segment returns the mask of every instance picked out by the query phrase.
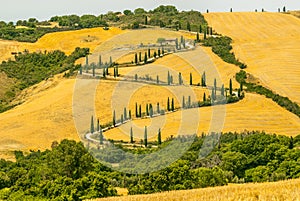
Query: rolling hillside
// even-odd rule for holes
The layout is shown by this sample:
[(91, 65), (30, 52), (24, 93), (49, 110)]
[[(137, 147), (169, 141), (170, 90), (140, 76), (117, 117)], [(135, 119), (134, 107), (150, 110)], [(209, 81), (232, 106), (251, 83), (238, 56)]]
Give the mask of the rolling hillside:
[(217, 32), (229, 36), (234, 40), (233, 45), (233, 51), (237, 57), (248, 65), (246, 71), (259, 78), (262, 84), (283, 96), (287, 96), (292, 100), (300, 104), (300, 84), (299, 86), (300, 72), (299, 68), (300, 62), (300, 40), (299, 36), (300, 32), (300, 19), (292, 15), (279, 13), (209, 13), (204, 15), (209, 24)]
[(95, 199), (92, 201), (176, 201), (193, 201), (197, 200), (206, 201), (216, 200), (223, 201), (242, 200), (253, 201), (259, 200), (264, 201), (273, 201), (277, 200), (294, 201), (299, 201), (300, 193), (299, 189), (300, 185), (300, 179), (284, 181), (269, 183), (263, 183), (235, 184), (231, 184), (227, 186), (219, 187), (214, 187), (201, 189), (178, 191), (172, 191), (168, 192), (145, 195), (138, 195), (118, 197), (111, 198)]

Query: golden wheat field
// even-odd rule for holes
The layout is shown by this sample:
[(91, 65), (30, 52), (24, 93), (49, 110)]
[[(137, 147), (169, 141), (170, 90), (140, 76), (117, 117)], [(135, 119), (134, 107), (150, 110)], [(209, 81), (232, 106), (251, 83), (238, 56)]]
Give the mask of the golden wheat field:
[(221, 201), (282, 201), (300, 201), (300, 182), (299, 178), (294, 180), (283, 181), (275, 182), (257, 183), (241, 184), (229, 184), (228, 186), (218, 187), (212, 187), (200, 189), (188, 190), (174, 191), (159, 193), (144, 195), (140, 195), (126, 196), (107, 198), (99, 199), (95, 199), (92, 201), (197, 201), (210, 201), (214, 200)]
[(292, 100), (300, 104), (300, 84), (299, 86), (300, 72), (299, 68), (300, 62), (300, 40), (299, 36), (300, 32), (300, 19), (292, 15), (280, 13), (210, 13), (204, 15), (210, 26), (211, 26), (219, 33), (229, 36), (234, 40), (233, 45), (233, 50), (237, 57), (248, 65), (246, 71), (252, 74), (261, 80), (262, 84), (270, 88), (274, 91), (284, 96), (288, 96)]
[(11, 41), (0, 40), (0, 61), (6, 60), (12, 57), (10, 52), (22, 52), (26, 49), (32, 52), (48, 50), (47, 51), (59, 50), (63, 51), (67, 54), (72, 53), (76, 47), (83, 47), (90, 48), (91, 52), (103, 42), (111, 38), (116, 35), (127, 32), (118, 28), (111, 28), (108, 30), (103, 30), (103, 28), (93, 28), (89, 29), (85, 29), (73, 31), (69, 31), (50, 33), (45, 35), (36, 42), (34, 43), (27, 43)]

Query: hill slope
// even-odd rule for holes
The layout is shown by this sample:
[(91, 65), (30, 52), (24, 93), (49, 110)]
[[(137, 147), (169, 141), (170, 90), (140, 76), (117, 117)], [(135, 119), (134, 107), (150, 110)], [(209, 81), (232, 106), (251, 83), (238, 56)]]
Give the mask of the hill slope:
[(237, 57), (248, 65), (247, 71), (260, 79), (262, 84), (270, 88), (274, 91), (284, 96), (288, 96), (292, 100), (300, 104), (300, 84), (299, 86), (300, 72), (299, 68), (300, 62), (300, 37), (300, 19), (288, 14), (276, 13), (209, 13), (204, 15), (210, 26), (211, 26), (219, 33), (229, 36), (234, 40), (233, 45), (233, 50)]
[(241, 184), (236, 184), (227, 186), (219, 187), (214, 187), (201, 189), (178, 191), (174, 191), (154, 194), (144, 195), (139, 195), (119, 197), (110, 198), (96, 199), (94, 201), (147, 201), (192, 201), (197, 200), (206, 201), (217, 200), (222, 201), (243, 200), (247, 200), (252, 201), (259, 200), (264, 201), (277, 200), (294, 201), (299, 200), (300, 194), (299, 188), (300, 184), (300, 179), (285, 181), (269, 183)]

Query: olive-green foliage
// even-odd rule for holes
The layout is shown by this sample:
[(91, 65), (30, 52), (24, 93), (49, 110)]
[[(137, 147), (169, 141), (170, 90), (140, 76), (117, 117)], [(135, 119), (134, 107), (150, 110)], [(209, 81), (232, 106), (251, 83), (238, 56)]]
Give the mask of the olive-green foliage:
[(64, 140), (59, 144), (53, 142), (52, 151), (36, 152), (32, 152), (25, 157), (22, 152), (16, 152), (16, 162), (12, 163), (13, 162), (0, 161), (0, 200), (4, 199), (11, 200), (16, 200), (20, 197), (24, 200), (79, 200), (116, 195), (116, 191), (110, 185), (109, 177), (111, 171), (98, 163), (96, 163), (93, 157), (86, 150), (82, 143), (78, 143), (74, 141)]
[(76, 65), (74, 64), (77, 59), (86, 56), (89, 52), (89, 48), (76, 48), (72, 54), (68, 56), (63, 52), (56, 50), (51, 52), (37, 53), (30, 53), (26, 52), (16, 55), (14, 60), (3, 61), (0, 65), (0, 71), (4, 72), (8, 77), (12, 78), (16, 81), (14, 85), (10, 90), (6, 92), (6, 96), (0, 101), (0, 111), (2, 111), (10, 107), (9, 103), (15, 96), (19, 91), (38, 83), (43, 80), (50, 78), (56, 74), (61, 73), (68, 70), (66, 73), (66, 77), (72, 75), (76, 70), (80, 68), (80, 65)]
[(237, 65), (238, 66), (242, 69), (246, 68), (247, 66), (235, 58), (235, 55), (231, 52), (232, 48), (231, 44), (232, 40), (232, 39), (226, 36), (222, 36), (220, 37), (211, 37), (207, 38), (203, 41), (203, 45), (206, 46), (212, 47), (212, 51), (224, 60), (225, 62)]

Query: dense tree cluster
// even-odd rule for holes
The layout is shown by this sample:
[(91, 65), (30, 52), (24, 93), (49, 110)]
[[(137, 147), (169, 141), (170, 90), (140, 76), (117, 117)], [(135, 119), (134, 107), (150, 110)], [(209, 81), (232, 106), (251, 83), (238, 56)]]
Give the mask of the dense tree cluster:
[[(26, 156), (21, 152), (16, 152), (16, 162), (0, 161), (0, 199), (35, 198), (42, 200), (54, 199), (52, 200), (78, 200), (115, 195), (114, 187), (123, 187), (128, 188), (130, 194), (141, 194), (173, 190), (199, 188), (224, 185), (231, 183), (275, 181), (300, 177), (300, 165), (299, 161), (300, 155), (300, 135), (293, 137), (271, 135), (260, 132), (244, 132), (242, 133), (225, 133), (220, 135), (213, 133), (207, 136), (199, 136), (171, 138), (163, 142), (156, 148), (151, 148), (148, 141), (148, 148), (127, 148), (117, 145), (118, 149), (112, 147), (96, 151), (97, 155), (102, 155), (103, 160), (119, 164), (125, 168), (131, 165), (123, 161), (127, 152), (131, 153), (144, 166), (137, 166), (133, 168), (141, 168), (146, 166), (159, 167), (159, 161), (148, 157), (147, 153), (153, 153), (162, 149), (168, 149), (169, 144), (177, 141), (179, 145), (174, 148), (179, 149), (190, 138), (193, 142), (180, 158), (164, 169), (141, 175), (119, 173), (105, 167), (93, 159), (80, 142), (64, 140), (59, 144), (53, 142), (52, 151), (33, 151)], [(212, 150), (206, 157), (199, 157), (206, 149), (204, 144), (213, 144)], [(176, 150), (164, 153), (164, 159), (172, 158)]]
[(238, 66), (242, 69), (246, 68), (247, 66), (243, 63), (236, 59), (235, 55), (231, 52), (232, 48), (231, 44), (232, 40), (232, 39), (226, 36), (223, 36), (219, 37), (211, 37), (207, 38), (203, 41), (203, 45), (206, 46), (212, 47), (212, 51), (224, 60), (225, 62), (233, 64)]
[(90, 28), (102, 26), (108, 26), (108, 25), (104, 19), (103, 21), (103, 17), (99, 16), (98, 17), (93, 15), (85, 15), (81, 16), (73, 15), (67, 15), (65, 16), (56, 16), (51, 18), (50, 21), (53, 22), (58, 22), (60, 26), (76, 28)]

